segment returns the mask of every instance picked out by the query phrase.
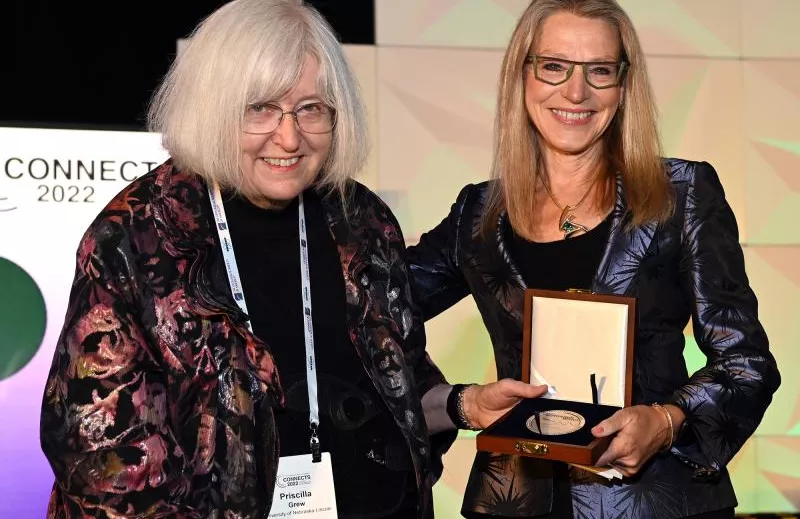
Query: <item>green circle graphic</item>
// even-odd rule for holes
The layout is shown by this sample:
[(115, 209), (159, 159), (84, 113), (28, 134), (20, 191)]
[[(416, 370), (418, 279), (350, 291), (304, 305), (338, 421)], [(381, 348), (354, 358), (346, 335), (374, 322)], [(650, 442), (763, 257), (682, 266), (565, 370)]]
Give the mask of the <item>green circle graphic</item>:
[(43, 295), (37, 284), (25, 270), (7, 259), (0, 258), (0, 380), (6, 379), (24, 367), (33, 357), (39, 348), (44, 335), (46, 322), (46, 309)]

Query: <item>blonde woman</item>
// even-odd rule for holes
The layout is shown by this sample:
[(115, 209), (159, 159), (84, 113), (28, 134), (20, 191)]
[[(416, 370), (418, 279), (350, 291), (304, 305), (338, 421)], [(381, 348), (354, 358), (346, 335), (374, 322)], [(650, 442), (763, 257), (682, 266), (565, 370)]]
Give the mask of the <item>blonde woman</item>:
[[(561, 464), (503, 455), (479, 453), (472, 468), (462, 509), (464, 517), (571, 517), (656, 519), (733, 517), (736, 500), (725, 466), (755, 430), (781, 380), (757, 313), (757, 301), (748, 284), (735, 220), (713, 167), (706, 163), (661, 158), (655, 108), (642, 50), (629, 18), (614, 0), (533, 0), (517, 24), (501, 67), (492, 181), (463, 188), (447, 217), (408, 251), (412, 272), (425, 319), (431, 318), (471, 293), (491, 336), (499, 379), (521, 378), (522, 296), (525, 287), (558, 290), (577, 288), (636, 297), (638, 308), (633, 404), (592, 429), (594, 435), (614, 437), (598, 464), (612, 464), (626, 477), (614, 484)], [(485, 428), (487, 392), (497, 386), (457, 385), (451, 392), (453, 423), (462, 428)], [(683, 360), (684, 328), (691, 318), (698, 345), (708, 359), (704, 368), (690, 375)], [(494, 401), (503, 409), (520, 399), (510, 392)]]
[(51, 518), (95, 517), (262, 518), (269, 512), (299, 515), (321, 510), (342, 518), (423, 518), (432, 516), (431, 486), (441, 470), (439, 455), (454, 437), (452, 430), (430, 441), (420, 398), (445, 380), (426, 357), (423, 324), (411, 298), (403, 238), (393, 214), (376, 196), (352, 179), (364, 163), (368, 132), (359, 91), (331, 28), (316, 11), (297, 0), (233, 0), (201, 22), (154, 97), (150, 114), (151, 129), (160, 132), (171, 159), (125, 189), (100, 213), (79, 244), (77, 270), (65, 322), (48, 379), (41, 420), (42, 447), (56, 474), (48, 514)]

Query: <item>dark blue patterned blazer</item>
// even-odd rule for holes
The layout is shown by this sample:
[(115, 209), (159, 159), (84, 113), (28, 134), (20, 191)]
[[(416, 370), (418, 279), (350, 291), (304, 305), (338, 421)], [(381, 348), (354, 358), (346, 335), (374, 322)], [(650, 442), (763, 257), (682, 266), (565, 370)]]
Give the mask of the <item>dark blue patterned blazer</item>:
[[(665, 224), (653, 223), (626, 230), (628, 218), (622, 182), (618, 180), (610, 234), (591, 288), (596, 292), (634, 296), (638, 301), (633, 403), (672, 402), (687, 413), (687, 427), (672, 452), (654, 457), (636, 477), (612, 484), (574, 469), (569, 472), (572, 506), (575, 518), (675, 518), (735, 506), (737, 501), (725, 466), (757, 427), (781, 380), (757, 313), (757, 300), (748, 283), (736, 222), (714, 169), (708, 164), (668, 158), (666, 165), (676, 193), (676, 211)], [(522, 302), (525, 285), (512, 259), (507, 255), (502, 231), (486, 239), (480, 233), (480, 220), (489, 183), (465, 186), (447, 217), (437, 227), (422, 236), (419, 244), (408, 249), (419, 304), (428, 320), (471, 293), (487, 327), (493, 345), (498, 377), (521, 377)], [(549, 514), (552, 504), (551, 463), (513, 456), (479, 453), (472, 468), (462, 510), (509, 517), (528, 517)], [(684, 329), (690, 318), (698, 345), (707, 358), (706, 366), (690, 376), (683, 360)]]

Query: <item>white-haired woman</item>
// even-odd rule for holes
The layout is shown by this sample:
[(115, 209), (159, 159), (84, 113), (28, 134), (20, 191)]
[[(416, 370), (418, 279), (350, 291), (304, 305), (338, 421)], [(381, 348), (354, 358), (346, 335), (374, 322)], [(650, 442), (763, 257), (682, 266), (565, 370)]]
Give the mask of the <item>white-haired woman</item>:
[[(757, 427), (781, 380), (757, 313), (757, 301), (748, 283), (735, 220), (714, 170), (709, 164), (661, 157), (655, 110), (642, 49), (630, 19), (614, 0), (533, 0), (518, 22), (505, 55), (500, 76), (493, 181), (464, 187), (447, 218), (408, 251), (424, 319), (432, 318), (469, 294), (473, 295), (493, 343), (498, 376), (519, 379), (522, 368), (522, 298), (525, 287), (558, 290), (574, 288), (635, 297), (638, 305), (633, 404), (591, 429), (596, 436), (615, 436), (597, 463), (614, 465), (626, 478), (614, 483), (562, 464), (511, 456), (478, 453), (467, 487), (462, 511), (465, 516), (635, 518), (733, 517), (736, 498), (725, 466)], [(485, 386), (456, 386), (451, 395), (465, 412), (453, 418), (462, 427), (486, 427), (478, 400), (488, 390)], [(690, 376), (683, 359), (684, 327), (692, 319), (696, 341), (707, 358), (705, 366)], [(515, 400), (510, 392), (501, 408)]]
[(297, 0), (234, 0), (200, 23), (153, 98), (150, 114), (151, 129), (160, 132), (171, 159), (118, 194), (93, 222), (80, 243), (70, 302), (44, 396), (41, 425), (42, 445), (56, 476), (48, 517), (105, 517), (260, 518), (286, 509), (294, 514), (338, 510), (338, 517), (410, 518), (432, 516), (431, 485), (440, 472), (440, 455), (455, 435), (445, 433), (431, 446), (420, 397), (445, 381), (426, 357), (422, 320), (411, 299), (403, 238), (393, 214), (375, 195), (350, 178), (360, 170), (367, 152), (367, 127), (358, 88), (333, 31), (316, 11)]

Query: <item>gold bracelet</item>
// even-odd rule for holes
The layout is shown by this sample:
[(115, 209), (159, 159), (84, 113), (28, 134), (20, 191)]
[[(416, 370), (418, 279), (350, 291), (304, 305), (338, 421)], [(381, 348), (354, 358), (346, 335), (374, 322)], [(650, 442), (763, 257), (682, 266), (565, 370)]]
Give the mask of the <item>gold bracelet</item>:
[(674, 439), (674, 435), (673, 420), (671, 414), (668, 410), (665, 405), (658, 403), (651, 404), (652, 407), (660, 409), (666, 416), (669, 427), (669, 440), (666, 446), (660, 450), (662, 452), (666, 452), (670, 450), (672, 446)]

